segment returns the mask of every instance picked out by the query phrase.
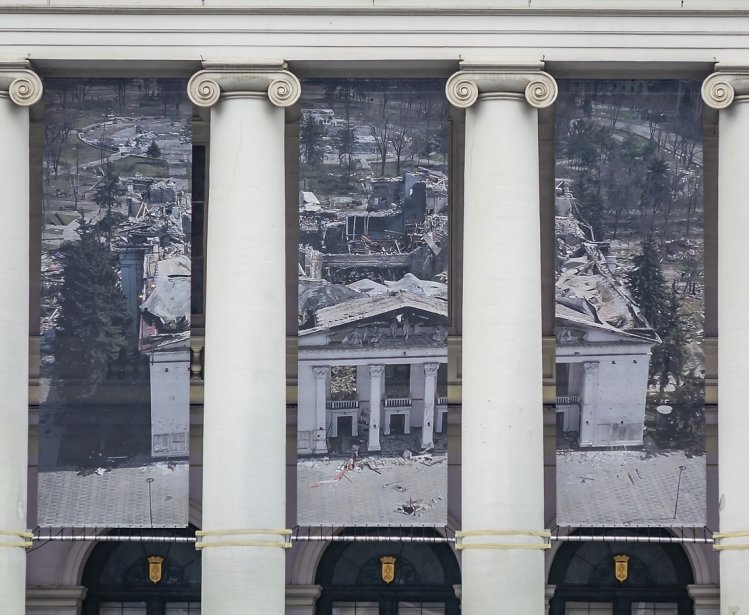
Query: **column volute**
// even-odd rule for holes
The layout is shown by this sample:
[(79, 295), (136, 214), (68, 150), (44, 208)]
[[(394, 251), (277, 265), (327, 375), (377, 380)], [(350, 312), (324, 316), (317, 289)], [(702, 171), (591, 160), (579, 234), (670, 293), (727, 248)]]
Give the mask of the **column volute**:
[(539, 109), (550, 106), (556, 99), (559, 92), (554, 77), (543, 71), (543, 62), (507, 64), (497, 64), (486, 62), (464, 61), (460, 65), (461, 70), (451, 76), (446, 83), (446, 95), (449, 102), (454, 106), (461, 108), (472, 107), (479, 99), (525, 99), (529, 105)]
[(0, 97), (9, 97), (15, 105), (26, 107), (36, 104), (41, 98), (43, 90), (42, 82), (38, 75), (32, 70), (30, 63), (26, 60), (19, 60), (15, 61), (0, 61)]
[(272, 104), (278, 107), (289, 107), (296, 103), (301, 93), (301, 87), (298, 78), (288, 70), (286, 62), (278, 60), (259, 64), (245, 64), (207, 61), (203, 63), (204, 69), (193, 75), (188, 84), (188, 96), (194, 104), (200, 107), (211, 107), (221, 99), (232, 98), (254, 98), (266, 96)]

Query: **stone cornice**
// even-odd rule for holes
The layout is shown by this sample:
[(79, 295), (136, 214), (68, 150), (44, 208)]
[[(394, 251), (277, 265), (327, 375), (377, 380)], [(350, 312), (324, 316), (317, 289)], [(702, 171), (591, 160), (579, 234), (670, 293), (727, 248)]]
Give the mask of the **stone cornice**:
[(8, 61), (0, 59), (0, 96), (7, 96), (16, 104), (23, 107), (33, 105), (41, 99), (43, 88), (41, 80), (36, 73), (31, 70), (30, 63), (25, 60)]
[(736, 66), (719, 63), (715, 67), (716, 71), (705, 79), (702, 85), (701, 92), (704, 103), (708, 106), (715, 109), (724, 109), (730, 106), (738, 96), (740, 98), (749, 96), (749, 66)]
[(287, 65), (284, 61), (270, 61), (253, 64), (222, 62), (203, 62), (204, 69), (193, 75), (188, 84), (188, 94), (192, 102), (199, 107), (210, 107), (217, 103), (220, 98), (235, 97), (255, 97), (266, 95), (272, 104), (279, 107), (289, 107), (299, 99), (301, 88), (298, 78), (286, 69)]
[(543, 62), (511, 64), (498, 64), (463, 61), (461, 65), (461, 70), (450, 77), (446, 85), (446, 96), (451, 104), (460, 108), (469, 108), (480, 98), (524, 98), (532, 107), (543, 108), (550, 106), (556, 99), (558, 92), (557, 84), (551, 75), (543, 71)]
[(737, 6), (736, 0), (497, 0), (431, 0), (427, 2), (423, 0), (286, 0), (282, 6), (272, 0), (152, 0), (148, 2), (135, 0), (44, 0), (43, 4), (37, 0), (6, 0), (7, 6), (1, 7), (0, 12), (58, 13), (151, 14), (157, 13), (166, 14), (184, 13), (205, 14), (215, 13), (275, 15), (279, 14), (370, 15), (414, 15), (418, 16), (441, 15), (532, 15), (553, 16), (570, 14), (574, 15), (639, 16), (724, 15), (732, 17), (747, 14), (747, 8)]

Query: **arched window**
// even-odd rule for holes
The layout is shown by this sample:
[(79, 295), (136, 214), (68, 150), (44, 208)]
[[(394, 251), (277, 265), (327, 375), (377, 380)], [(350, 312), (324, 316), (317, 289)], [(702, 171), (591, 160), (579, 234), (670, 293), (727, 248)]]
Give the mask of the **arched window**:
[[(679, 544), (648, 542), (614, 542), (593, 541), (589, 542), (568, 542), (562, 545), (556, 555), (549, 574), (549, 584), (557, 586), (551, 605), (550, 615), (693, 615), (692, 602), (687, 593), (687, 585), (693, 583), (692, 570), (685, 552)], [(617, 529), (607, 530), (607, 534), (630, 536), (647, 534), (651, 536), (670, 536), (665, 530), (652, 530)], [(588, 534), (593, 530), (580, 529), (577, 533)]]
[[(452, 549), (446, 544), (431, 544), (408, 542), (341, 542), (330, 545), (322, 556), (318, 569), (316, 582), (323, 587), (316, 611), (317, 615), (458, 615), (459, 605), (453, 586), (460, 583), (460, 571)], [(398, 530), (372, 529), (367, 532), (395, 536), (402, 535)], [(418, 535), (435, 536), (434, 530), (421, 530)]]
[[(95, 547), (88, 560), (83, 575), (83, 584), (88, 590), (83, 609), (84, 615), (196, 615), (200, 613), (201, 558), (193, 543), (157, 542), (102, 542)], [(190, 536), (194, 531), (175, 531), (176, 536)]]

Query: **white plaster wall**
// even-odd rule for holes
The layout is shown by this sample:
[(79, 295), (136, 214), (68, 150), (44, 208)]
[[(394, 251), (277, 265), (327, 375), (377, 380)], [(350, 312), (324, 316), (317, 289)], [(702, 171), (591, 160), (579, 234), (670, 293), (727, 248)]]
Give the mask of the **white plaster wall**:
[(587, 345), (559, 347), (558, 363), (570, 363), (570, 393), (587, 396), (584, 385), (585, 375), (582, 363), (595, 362), (598, 366), (596, 371), (595, 408), (591, 431), (593, 445), (626, 444), (641, 444), (642, 438), (649, 366), (649, 346), (642, 344), (633, 345), (629, 344), (599, 346), (591, 344)]
[[(599, 363), (598, 374), (597, 400), (595, 414), (594, 443), (608, 444), (622, 442), (641, 442), (647, 389), (648, 367), (648, 356), (626, 356), (602, 357)], [(623, 438), (615, 437), (618, 424), (626, 434)]]
[[(187, 436), (189, 429), (189, 417), (190, 391), (189, 387), (190, 371), (190, 350), (170, 352), (158, 352), (151, 358), (150, 369), (151, 413), (151, 440), (152, 454), (156, 456), (180, 453), (172, 447), (169, 451), (157, 452), (154, 448), (154, 437), (158, 434), (166, 434), (170, 436), (177, 433)], [(187, 437), (181, 452), (186, 452)]]
[(299, 431), (315, 431), (316, 411), (316, 382), (312, 363), (300, 363), (298, 370), (298, 427)]

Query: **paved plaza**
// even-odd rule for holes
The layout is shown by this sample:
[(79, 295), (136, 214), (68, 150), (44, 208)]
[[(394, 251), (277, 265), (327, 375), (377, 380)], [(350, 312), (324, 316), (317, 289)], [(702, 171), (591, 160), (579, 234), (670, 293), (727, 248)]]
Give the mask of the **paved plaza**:
[(705, 456), (688, 456), (682, 451), (670, 451), (653, 454), (645, 451), (611, 450), (578, 451), (557, 451), (557, 524), (564, 526), (596, 526), (619, 525), (644, 526), (704, 526), (706, 522), (706, 473)]
[(369, 457), (358, 461), (353, 469), (345, 470), (345, 460), (324, 458), (300, 460), (297, 467), (298, 501), (298, 525), (382, 525), (445, 526), (447, 519), (447, 456), (443, 454), (414, 456), (410, 459), (394, 457)]
[(43, 527), (182, 527), (188, 524), (188, 479), (189, 465), (185, 462), (175, 463), (160, 462), (144, 467), (125, 467), (108, 470), (101, 468), (93, 472), (65, 471), (39, 472), (39, 503), (38, 524)]

